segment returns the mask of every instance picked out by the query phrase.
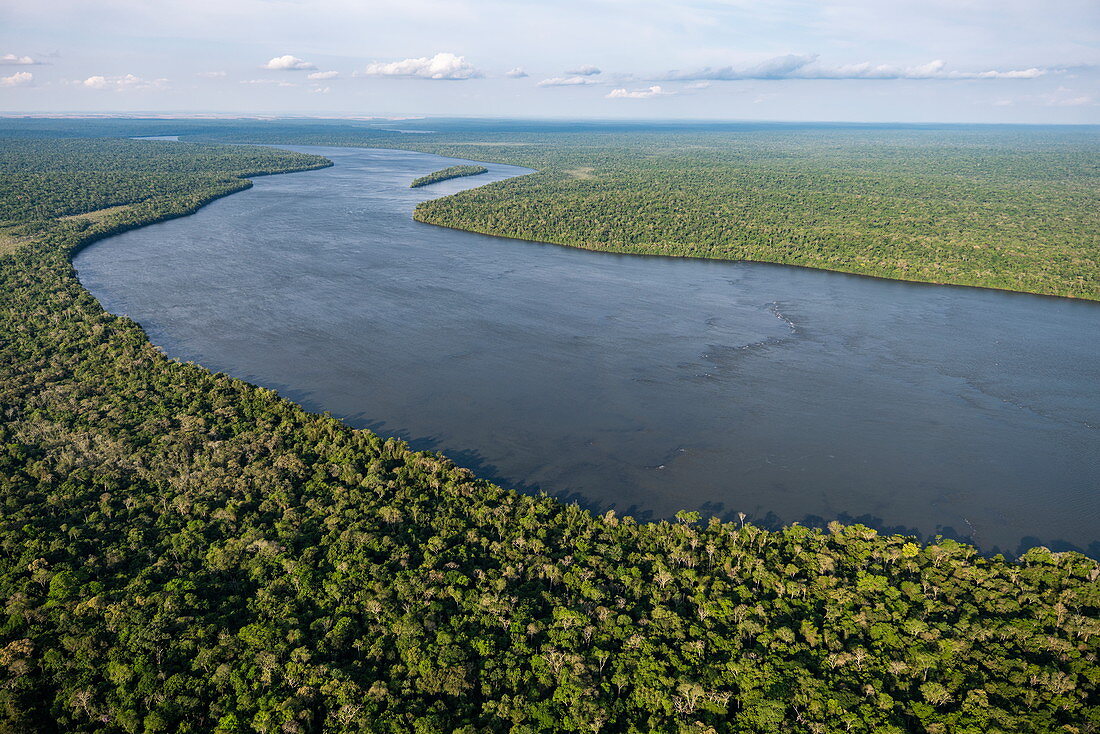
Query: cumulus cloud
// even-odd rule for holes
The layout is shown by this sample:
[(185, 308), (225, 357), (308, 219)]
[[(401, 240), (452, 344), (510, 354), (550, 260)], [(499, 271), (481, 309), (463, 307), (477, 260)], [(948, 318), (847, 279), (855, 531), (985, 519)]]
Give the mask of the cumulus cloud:
[(339, 77), (339, 71), (319, 71), (308, 74), (308, 79), (313, 80), (331, 80)]
[(1045, 75), (1048, 71), (1036, 67), (1014, 70), (961, 71), (947, 69), (946, 61), (936, 60), (920, 65), (905, 67), (887, 64), (873, 64), (869, 62), (836, 66), (830, 66), (819, 63), (817, 55), (799, 55), (792, 54), (773, 58), (752, 66), (742, 67), (710, 67), (689, 71), (673, 71), (661, 77), (660, 80), (693, 81), (819, 79), (874, 79), (885, 80), (908, 79), (1030, 79)]
[(289, 54), (273, 58), (266, 63), (263, 68), (271, 70), (297, 71), (304, 70), (311, 70), (317, 68), (315, 64), (305, 61), (295, 56)]
[(613, 89), (606, 97), (612, 99), (644, 99), (662, 96), (667, 96), (674, 93), (664, 90), (658, 84), (644, 89), (634, 90), (628, 90), (624, 88)]
[(565, 73), (569, 75), (578, 76), (591, 76), (598, 75), (602, 72), (598, 67), (591, 65), (584, 65), (573, 69), (567, 70)]
[(153, 90), (165, 88), (168, 84), (168, 79), (162, 78), (148, 80), (132, 74), (128, 74), (121, 76), (105, 76), (99, 75), (91, 76), (83, 80), (77, 80), (75, 83), (88, 89), (99, 90), (127, 91), (136, 90)]
[(527, 72), (521, 67), (515, 67), (504, 74), (510, 78), (524, 78), (529, 76)]
[(6, 77), (0, 77), (0, 87), (20, 87), (31, 86), (33, 83), (33, 74), (29, 72), (18, 72)]
[(463, 80), (482, 77), (484, 74), (466, 61), (464, 57), (449, 53), (438, 53), (431, 57), (412, 58), (389, 63), (378, 62), (369, 64), (361, 74), (368, 76), (399, 77), (441, 80)]
[(331, 92), (331, 88), (327, 86), (322, 87), (317, 87), (311, 90), (311, 93), (327, 94)]
[(589, 77), (581, 76), (574, 76), (570, 77), (555, 77), (542, 80), (536, 86), (543, 87), (576, 86), (601, 84), (600, 82)]
[(195, 75), (203, 78), (222, 78), (227, 76), (227, 72), (223, 71), (209, 71), (207, 72), (200, 72)]
[(37, 65), (42, 63), (29, 56), (18, 56), (12, 53), (8, 53), (0, 56), (0, 65)]

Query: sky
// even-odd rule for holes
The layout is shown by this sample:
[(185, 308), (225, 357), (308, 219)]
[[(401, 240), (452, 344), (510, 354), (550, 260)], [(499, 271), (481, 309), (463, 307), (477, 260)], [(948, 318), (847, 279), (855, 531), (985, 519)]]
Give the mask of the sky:
[(1100, 123), (1100, 0), (253, 0), (0, 0), (0, 112), (118, 112), (271, 114), (362, 117), (436, 115), (491, 117), (1038, 123)]

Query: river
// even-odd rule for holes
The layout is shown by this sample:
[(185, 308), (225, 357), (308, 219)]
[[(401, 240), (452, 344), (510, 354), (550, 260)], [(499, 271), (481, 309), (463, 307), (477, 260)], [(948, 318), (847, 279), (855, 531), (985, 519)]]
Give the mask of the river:
[(413, 178), (463, 161), (407, 151), (286, 146), (332, 158), (334, 168), (255, 179), (254, 188), (214, 202), (194, 215), (119, 234), (84, 250), (74, 259), (81, 281), (110, 311), (135, 318), (168, 354), (269, 387), (313, 410), (328, 410), (351, 424), (437, 451), (505, 486), (548, 493), (642, 519), (669, 516), (681, 508), (732, 519), (742, 512), (762, 524), (860, 521), (880, 529), (968, 539), (986, 551), (1013, 554), (1036, 543), (1100, 555), (1100, 304), (968, 288), (926, 286), (774, 265), (626, 256), (496, 238), (417, 223), (409, 217), (416, 202), (525, 173), (526, 169), (488, 163), (489, 173), (409, 190)]

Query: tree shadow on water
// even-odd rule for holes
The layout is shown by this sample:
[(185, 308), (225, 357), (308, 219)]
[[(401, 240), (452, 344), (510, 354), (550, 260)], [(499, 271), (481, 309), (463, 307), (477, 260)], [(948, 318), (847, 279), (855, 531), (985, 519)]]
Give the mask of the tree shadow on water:
[[(1054, 552), (1075, 552), (1100, 560), (1100, 540), (1094, 540), (1084, 547), (1062, 539), (1044, 539), (1034, 536), (1022, 537), (1014, 549), (984, 543), (974, 528), (961, 531), (952, 526), (937, 526), (933, 533), (922, 532), (918, 527), (887, 523), (883, 518), (870, 514), (854, 515), (845, 511), (831, 517), (809, 514), (795, 520), (760, 507), (735, 510), (727, 507), (726, 503), (707, 501), (694, 508), (705, 522), (714, 517), (729, 523), (749, 523), (771, 531), (779, 531), (795, 522), (807, 527), (825, 530), (833, 520), (845, 525), (859, 524), (873, 529), (881, 534), (909, 537), (923, 543), (947, 539), (973, 546), (985, 557), (1002, 555), (1008, 558), (1017, 558), (1031, 548), (1043, 546)], [(406, 429), (395, 428), (380, 420), (373, 420), (361, 414), (333, 416), (353, 428), (368, 430), (383, 438), (390, 437), (404, 441), (412, 450), (442, 453), (458, 466), (468, 469), (476, 476), (499, 486), (534, 496), (545, 494), (565, 504), (574, 504), (598, 516), (612, 510), (620, 517), (630, 517), (640, 523), (674, 519), (674, 514), (666, 515), (636, 504), (621, 508), (620, 503), (597, 500), (580, 491), (567, 488), (552, 491), (535, 482), (528, 482), (505, 474), (479, 451), (471, 449), (444, 448), (440, 437), (432, 435), (415, 435)], [(281, 386), (269, 385), (308, 410), (322, 412), (309, 398), (308, 394)]]

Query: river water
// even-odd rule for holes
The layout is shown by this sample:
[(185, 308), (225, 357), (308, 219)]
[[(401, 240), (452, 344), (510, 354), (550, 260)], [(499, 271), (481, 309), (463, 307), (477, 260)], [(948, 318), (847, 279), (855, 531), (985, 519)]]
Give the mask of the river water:
[(933, 287), (772, 265), (625, 256), (495, 238), (416, 223), (409, 216), (418, 201), (526, 173), (526, 169), (488, 163), (489, 173), (409, 190), (411, 179), (461, 161), (406, 151), (292, 147), (334, 159), (335, 168), (256, 179), (253, 189), (213, 202), (194, 215), (123, 233), (82, 251), (75, 261), (81, 281), (111, 312), (134, 317), (169, 354), (275, 389), (313, 410), (327, 410), (353, 424), (439, 451), (504, 486), (548, 493), (642, 519), (666, 517), (683, 508), (733, 519), (740, 511), (765, 524), (855, 519), (882, 529), (969, 539), (987, 552), (1013, 553), (1035, 544), (1100, 553), (1100, 304), (967, 288)]

